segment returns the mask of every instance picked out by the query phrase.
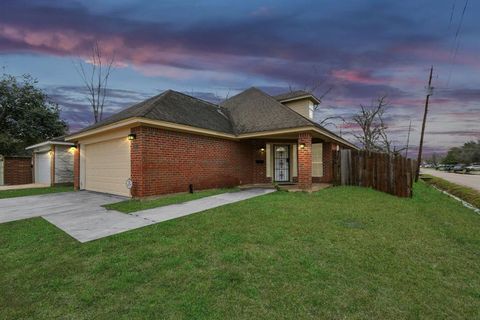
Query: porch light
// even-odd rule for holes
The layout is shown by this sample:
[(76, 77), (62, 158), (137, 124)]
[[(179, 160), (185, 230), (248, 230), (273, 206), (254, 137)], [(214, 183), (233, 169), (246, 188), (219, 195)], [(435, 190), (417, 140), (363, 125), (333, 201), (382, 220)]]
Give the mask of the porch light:
[(260, 152), (262, 153), (265, 152), (265, 148), (261, 147), (263, 148), (260, 148)]
[(129, 134), (127, 138), (131, 141), (136, 139), (136, 134)]
[(301, 149), (305, 149), (305, 145), (306, 144), (302, 143), (300, 144), (299, 145), (300, 150)]
[(68, 151), (73, 154), (77, 149), (77, 147), (75, 146), (71, 146)]
[(50, 150), (48, 154), (50, 155), (48, 156), (53, 156), (54, 152), (53, 150)]

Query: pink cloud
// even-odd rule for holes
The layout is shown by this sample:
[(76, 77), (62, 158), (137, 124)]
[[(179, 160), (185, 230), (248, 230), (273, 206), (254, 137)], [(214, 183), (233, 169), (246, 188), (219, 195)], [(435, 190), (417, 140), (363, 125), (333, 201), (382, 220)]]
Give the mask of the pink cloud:
[(371, 73), (362, 71), (354, 70), (348, 70), (343, 69), (339, 70), (332, 70), (332, 76), (337, 79), (343, 81), (359, 83), (364, 84), (371, 84), (375, 85), (386, 84), (390, 81), (385, 78), (376, 78), (371, 75)]

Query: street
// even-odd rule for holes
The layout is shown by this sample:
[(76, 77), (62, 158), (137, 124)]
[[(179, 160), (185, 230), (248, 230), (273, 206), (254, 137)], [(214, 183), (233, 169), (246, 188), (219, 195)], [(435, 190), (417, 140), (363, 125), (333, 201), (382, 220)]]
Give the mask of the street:
[(478, 174), (475, 175), (471, 174), (460, 174), (442, 171), (439, 171), (432, 169), (421, 168), (421, 173), (429, 174), (449, 181), (457, 184), (473, 188), (480, 191), (480, 175)]

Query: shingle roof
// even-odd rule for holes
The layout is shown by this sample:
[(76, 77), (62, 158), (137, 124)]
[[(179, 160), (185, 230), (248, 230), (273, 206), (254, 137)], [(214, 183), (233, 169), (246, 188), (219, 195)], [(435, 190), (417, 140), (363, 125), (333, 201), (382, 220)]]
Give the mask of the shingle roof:
[(226, 133), (237, 135), (241, 134), (302, 127), (314, 127), (319, 128), (335, 136), (340, 140), (350, 143), (311, 120), (301, 115), (278, 101), (273, 97), (256, 88), (252, 87), (232, 97), (220, 104), (220, 106), (175, 91), (169, 90), (130, 107), (76, 133), (77, 134), (120, 121), (135, 117), (158, 120)]
[(298, 91), (294, 91), (288, 92), (274, 96), (274, 97), (277, 101), (281, 101), (293, 99), (303, 97), (308, 97), (318, 103), (321, 101), (312, 94), (312, 93), (302, 90), (296, 90)]
[(296, 112), (280, 103), (271, 96), (256, 88), (252, 87), (229, 99), (223, 102), (221, 106), (227, 109), (233, 124), (234, 130), (236, 134), (248, 133), (307, 126), (312, 126), (312, 122), (302, 116)]
[(211, 103), (171, 90), (167, 91), (134, 105), (115, 114), (101, 121), (76, 133), (78, 133), (86, 131), (133, 117), (139, 117), (148, 119), (165, 121), (180, 124), (227, 133), (233, 133), (232, 125), (224, 109)]

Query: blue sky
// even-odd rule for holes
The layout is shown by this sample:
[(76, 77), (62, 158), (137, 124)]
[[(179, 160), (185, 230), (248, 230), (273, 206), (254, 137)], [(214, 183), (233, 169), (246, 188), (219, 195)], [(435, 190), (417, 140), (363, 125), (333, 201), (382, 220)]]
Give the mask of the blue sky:
[[(413, 122), (412, 143), (417, 144), (429, 66), (433, 64), (435, 93), (432, 99), (426, 138), (426, 150), (442, 152), (451, 147), (480, 137), (480, 40), (479, 1), (469, 1), (462, 21), (462, 12), (467, 0), (417, 1), (359, 1), (148, 1), (120, 0), (96, 1), (2, 0), (0, 14), (0, 64), (6, 72), (17, 75), (29, 73), (38, 79), (39, 83), (62, 108), (62, 116), (69, 122), (72, 132), (93, 121), (80, 79), (72, 62), (87, 60), (93, 43), (98, 40), (105, 54), (115, 54), (117, 66), (111, 76), (107, 113), (111, 113), (167, 89), (174, 89), (214, 101), (252, 86), (257, 86), (272, 94), (295, 88), (299, 89), (318, 84), (317, 95), (332, 87), (316, 114), (318, 120), (331, 115), (341, 115), (348, 119), (359, 109), (360, 104), (368, 104), (381, 95), (387, 95), (390, 105), (387, 112), (391, 134), (399, 146), (405, 143), (409, 120)], [(350, 126), (328, 127), (348, 137)]]

